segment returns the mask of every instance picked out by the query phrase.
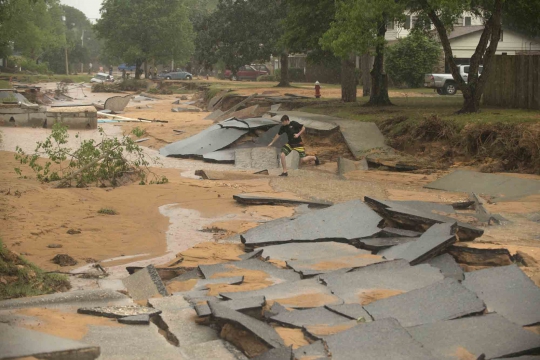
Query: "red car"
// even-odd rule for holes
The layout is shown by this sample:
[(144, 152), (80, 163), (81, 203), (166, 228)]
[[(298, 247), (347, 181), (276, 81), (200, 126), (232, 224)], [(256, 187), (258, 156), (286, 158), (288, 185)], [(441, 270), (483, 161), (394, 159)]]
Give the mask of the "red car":
[(267, 71), (257, 70), (251, 66), (246, 65), (239, 68), (235, 76), (231, 70), (226, 70), (224, 74), (225, 78), (229, 78), (232, 81), (249, 80), (256, 81), (257, 78), (262, 75), (267, 75), (268, 73)]

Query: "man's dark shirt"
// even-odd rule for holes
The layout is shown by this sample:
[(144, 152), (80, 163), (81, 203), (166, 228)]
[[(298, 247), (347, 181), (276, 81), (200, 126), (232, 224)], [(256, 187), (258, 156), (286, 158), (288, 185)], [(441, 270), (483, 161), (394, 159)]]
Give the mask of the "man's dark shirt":
[(299, 146), (297, 145), (302, 145), (302, 140), (300, 135), (297, 139), (293, 136), (302, 130), (303, 125), (295, 121), (289, 121), (291, 122), (287, 125), (282, 125), (278, 133), (280, 135), (284, 133), (286, 133), (288, 138), (288, 144), (292, 147)]

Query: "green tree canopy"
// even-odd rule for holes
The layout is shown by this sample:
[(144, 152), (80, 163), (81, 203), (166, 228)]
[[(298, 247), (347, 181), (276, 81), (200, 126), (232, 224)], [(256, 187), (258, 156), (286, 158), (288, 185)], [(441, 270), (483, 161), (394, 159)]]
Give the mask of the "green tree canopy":
[(424, 75), (433, 71), (433, 69), (438, 62), (441, 52), (440, 43), (421, 33), (413, 31), (409, 36), (400, 39), (394, 44), (387, 47), (386, 68), (393, 81), (398, 83), (402, 83), (412, 88), (423, 86), (424, 79)]
[(37, 60), (42, 56), (45, 50), (52, 48), (58, 48), (64, 45), (66, 41), (65, 36), (65, 27), (62, 19), (63, 13), (58, 0), (2, 0), (0, 4), (0, 53), (5, 56), (10, 54), (12, 46), (15, 52), (19, 52), (30, 59)]
[(338, 0), (335, 19), (332, 23), (330, 28), (323, 36), (321, 40), (323, 47), (332, 51), (337, 55), (343, 57), (350, 56), (351, 53), (362, 54), (374, 49), (375, 59), (373, 68), (371, 72), (372, 88), (368, 105), (389, 105), (390, 101), (388, 96), (387, 79), (384, 69), (384, 52), (386, 28), (388, 22), (402, 19), (405, 8), (403, 4), (394, 0)]
[[(187, 62), (194, 50), (194, 32), (184, 0), (104, 0), (101, 9), (101, 17), (94, 26), (99, 37), (104, 40), (106, 50), (109, 55), (125, 62), (136, 64), (138, 69), (143, 62), (152, 59), (160, 61), (168, 61), (173, 60), (179, 63)], [(136, 77), (140, 75), (137, 70)]]

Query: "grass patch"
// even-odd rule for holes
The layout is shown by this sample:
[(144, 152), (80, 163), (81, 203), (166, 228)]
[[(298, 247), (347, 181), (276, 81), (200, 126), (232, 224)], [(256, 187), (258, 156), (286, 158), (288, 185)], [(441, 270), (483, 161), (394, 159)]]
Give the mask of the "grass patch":
[(66, 276), (58, 274), (47, 274), (39, 268), (6, 248), (0, 240), (0, 300), (49, 294), (61, 291), (67, 291), (70, 287), (69, 279)]
[(11, 89), (12, 87), (9, 82), (10, 81), (4, 80), (0, 80), (0, 89)]
[(61, 82), (74, 83), (89, 82), (93, 75), (84, 74), (74, 75), (60, 75), (62, 74), (46, 75), (40, 74), (34, 75), (18, 73), (16, 74), (0, 73), (0, 77), (11, 77), (15, 80), (19, 82), (26, 83), (54, 82)]
[(115, 210), (111, 208), (101, 208), (98, 212), (99, 214), (112, 215), (118, 215), (118, 212)]

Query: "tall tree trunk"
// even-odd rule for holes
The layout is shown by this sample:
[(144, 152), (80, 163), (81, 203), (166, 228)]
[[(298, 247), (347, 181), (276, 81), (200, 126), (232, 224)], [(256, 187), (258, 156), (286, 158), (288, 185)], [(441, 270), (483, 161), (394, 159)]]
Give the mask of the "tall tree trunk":
[[(457, 64), (455, 63), (453, 53), (445, 26), (436, 13), (429, 5), (427, 0), (420, 0), (422, 7), (427, 10), (428, 16), (433, 23), (437, 31), (445, 53), (445, 57), (451, 71), (453, 77), (463, 94), (464, 101), (462, 107), (457, 113), (471, 113), (478, 112), (480, 108), (480, 101), (488, 78), (492, 70), (492, 60), (497, 48), (500, 37), (501, 25), (502, 0), (495, 0), (491, 15), (487, 22), (481, 35), (480, 40), (470, 61), (469, 72), (467, 82), (462, 78)], [(478, 70), (481, 62), (483, 62), (483, 71), (479, 77)]]
[(371, 76), (370, 72), (371, 64), (371, 57), (368, 53), (361, 55), (361, 69), (362, 75), (363, 93), (363, 97), (367, 97), (370, 96), (371, 90)]
[[(392, 105), (388, 93), (388, 77), (384, 70), (384, 42), (379, 42), (375, 49), (375, 56), (373, 68), (371, 72), (371, 77), (372, 87), (369, 102), (365, 105), (370, 106), (383, 106)], [(379, 23), (378, 34), (379, 39), (384, 39), (386, 31), (386, 16), (383, 16), (383, 21)]]
[(137, 60), (136, 63), (135, 75), (135, 79), (140, 79), (140, 68), (141, 64), (142, 64), (140, 60)]
[(280, 57), (281, 72), (280, 73), (280, 81), (277, 87), (289, 87), (291, 86), (289, 80), (289, 68), (288, 55), (289, 55), (287, 51), (283, 51)]
[(347, 102), (356, 102), (357, 98), (357, 94), (356, 71), (355, 57), (356, 56), (352, 55), (347, 58), (343, 58), (341, 62), (341, 97), (342, 101)]
[(148, 63), (146, 60), (144, 63), (144, 71), (145, 79), (148, 79)]

